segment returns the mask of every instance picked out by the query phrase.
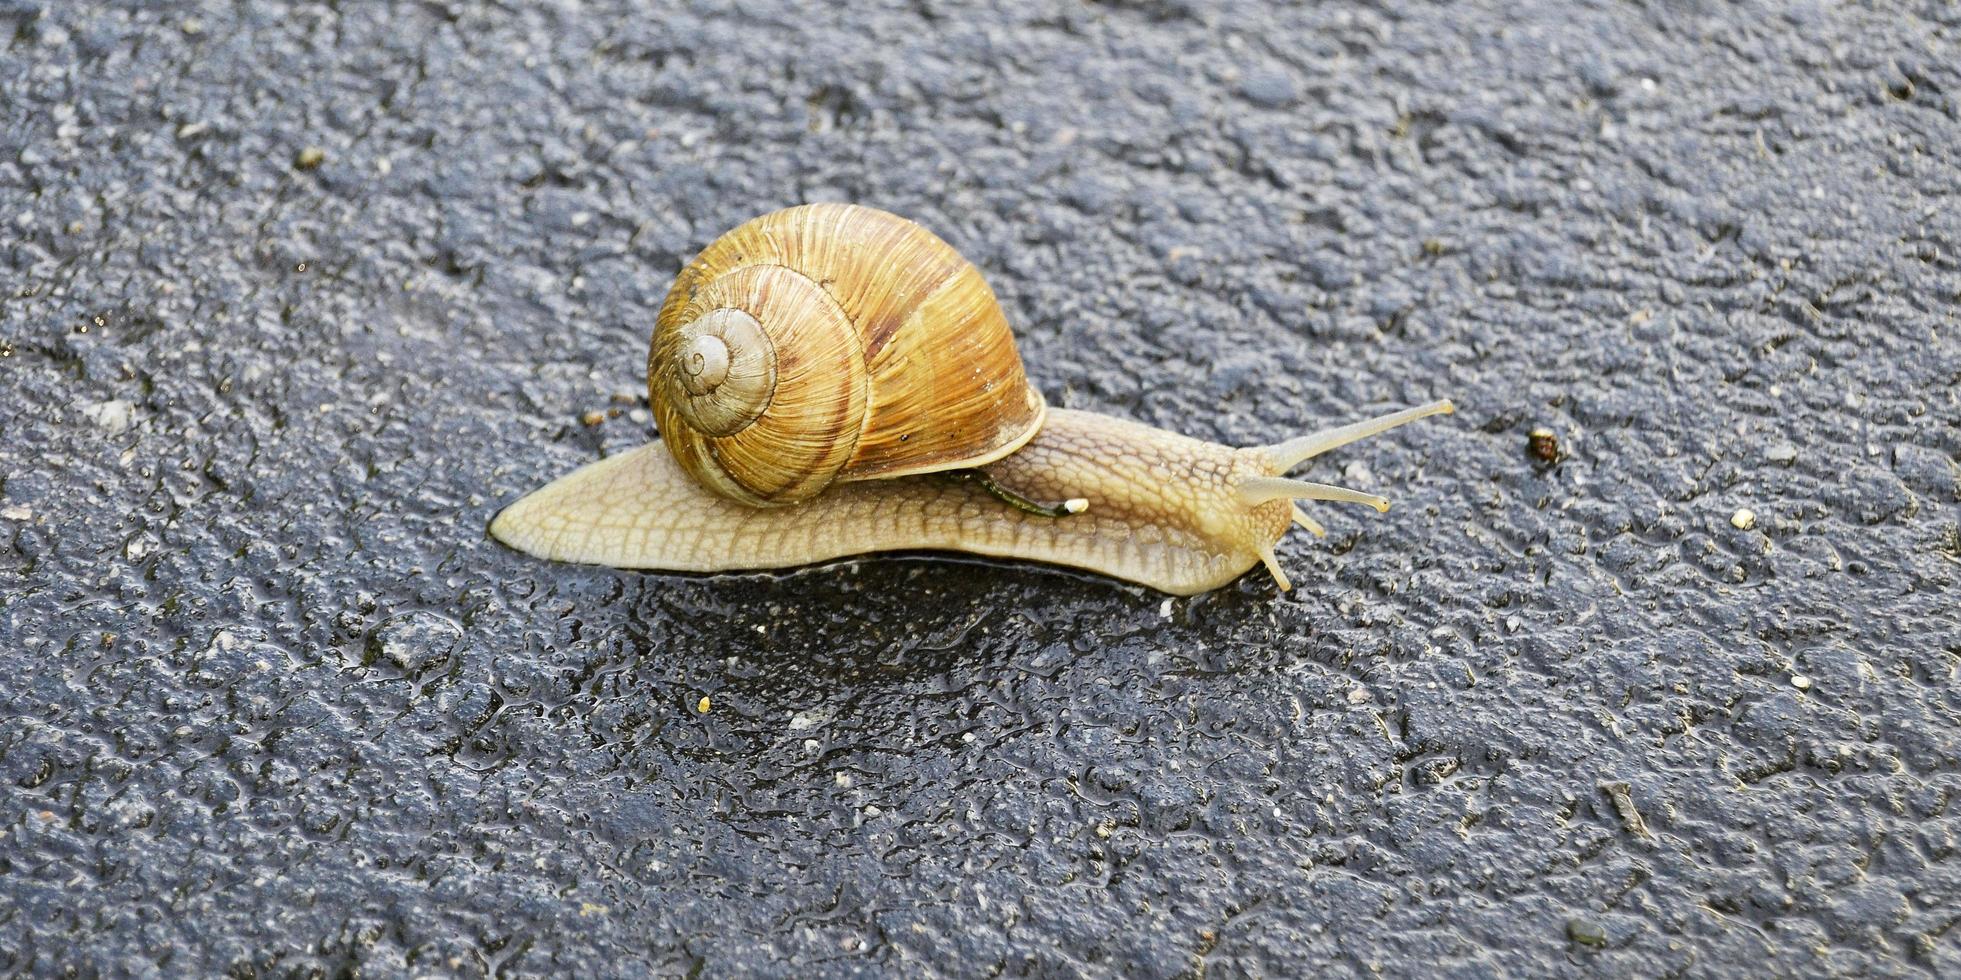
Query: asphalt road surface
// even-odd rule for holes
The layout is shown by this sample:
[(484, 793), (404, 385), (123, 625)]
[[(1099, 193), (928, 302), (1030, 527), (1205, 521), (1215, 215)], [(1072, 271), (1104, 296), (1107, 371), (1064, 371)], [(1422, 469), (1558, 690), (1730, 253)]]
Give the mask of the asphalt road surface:
[[(0, 2), (0, 974), (248, 977), (458, 975), (1916, 975), (1961, 973), (1961, 463), (1961, 9), (1950, 3), (1706, 2), (1066, 2), (967, 8), (930, 0), (817, 11), (795, 2)], [(675, 270), (720, 231), (777, 206), (854, 200), (917, 218), (988, 274), (1048, 399), (1243, 445), (1442, 396), (1460, 411), (1333, 454), (1306, 474), (1391, 495), (1392, 512), (1314, 505), (1330, 537), (1290, 536), (1279, 555), (1298, 588), (1282, 596), (1262, 572), (1189, 601), (1036, 566), (912, 554), (760, 576), (661, 576), (542, 564), (485, 537), (497, 508), (574, 466), (645, 442), (644, 337)], [(1527, 441), (1541, 426), (1559, 442), (1549, 463)]]

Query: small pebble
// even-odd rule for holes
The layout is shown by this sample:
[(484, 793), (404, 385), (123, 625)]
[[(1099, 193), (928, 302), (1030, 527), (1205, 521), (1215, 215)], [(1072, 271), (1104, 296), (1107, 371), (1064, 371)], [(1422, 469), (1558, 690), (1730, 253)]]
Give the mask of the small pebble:
[(1605, 946), (1607, 938), (1601, 924), (1588, 919), (1575, 918), (1567, 920), (1566, 929), (1569, 939), (1573, 942), (1592, 947)]
[(89, 405), (82, 409), (83, 414), (98, 425), (114, 433), (120, 433), (130, 428), (134, 421), (134, 407), (132, 403), (118, 399)]
[(1551, 428), (1539, 427), (1528, 432), (1528, 445), (1531, 455), (1544, 462), (1556, 462), (1560, 454), (1560, 449), (1557, 434)]
[(580, 418), (581, 422), (588, 427), (597, 426), (603, 423), (608, 418), (607, 413), (603, 410), (593, 410), (582, 414)]
[(294, 163), (297, 168), (304, 170), (311, 170), (320, 166), (326, 160), (326, 150), (316, 146), (309, 146), (299, 151), (294, 158)]
[(1747, 508), (1740, 508), (1734, 512), (1730, 519), (1730, 523), (1737, 529), (1746, 531), (1752, 529), (1756, 523), (1756, 517), (1755, 512)]
[(1794, 462), (1798, 455), (1798, 448), (1790, 442), (1780, 442), (1769, 447), (1766, 451), (1766, 458), (1773, 463), (1788, 464)]
[(699, 700), (696, 706), (698, 712), (705, 715), (710, 712), (712, 706), (710, 696), (703, 695)]
[(1792, 675), (1791, 682), (1794, 687), (1802, 691), (1811, 689), (1812, 683), (1811, 679), (1805, 675)]
[(1255, 69), (1241, 82), (1240, 91), (1248, 100), (1261, 107), (1277, 109), (1292, 105), (1300, 98), (1297, 84), (1291, 75), (1279, 69)]
[[(377, 625), (367, 639), (363, 661), (364, 665), (385, 661), (405, 672), (416, 673), (448, 660), (463, 638), (462, 628), (442, 615), (417, 610), (393, 616)], [(213, 641), (221, 646), (238, 641), (222, 631)]]

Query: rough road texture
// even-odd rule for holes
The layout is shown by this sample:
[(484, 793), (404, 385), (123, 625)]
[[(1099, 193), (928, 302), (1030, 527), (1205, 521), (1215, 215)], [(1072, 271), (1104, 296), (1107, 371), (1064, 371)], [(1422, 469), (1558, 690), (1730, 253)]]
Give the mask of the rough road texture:
[[(1950, 2), (1325, 2), (1304, 10), (1166, 0), (963, 10), (932, 0), (813, 16), (787, 0), (642, 11), (621, 3), (0, 2), (0, 973), (161, 975), (798, 973), (1096, 974), (1961, 973), (1960, 505), (1961, 15)], [(501, 502), (649, 433), (637, 396), (644, 335), (673, 271), (714, 234), (760, 211), (804, 200), (856, 200), (915, 216), (987, 271), (1019, 329), (1033, 379), (1052, 400), (1247, 444), (1446, 394), (1461, 413), (1342, 451), (1309, 473), (1392, 494), (1395, 512), (1313, 507), (1332, 537), (1282, 547), (1299, 591), (1279, 598), (1263, 573), (1188, 602), (1065, 573), (919, 555), (755, 578), (656, 577), (541, 564), (489, 543), (482, 528)], [(1556, 429), (1565, 459), (1535, 463), (1525, 432)]]

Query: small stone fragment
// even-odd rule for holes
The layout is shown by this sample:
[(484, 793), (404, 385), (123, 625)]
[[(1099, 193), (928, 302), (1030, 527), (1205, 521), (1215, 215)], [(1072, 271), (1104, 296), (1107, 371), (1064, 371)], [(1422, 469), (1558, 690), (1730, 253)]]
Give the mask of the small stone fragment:
[(133, 425), (134, 405), (127, 401), (118, 399), (97, 403), (83, 408), (83, 413), (95, 423), (113, 433), (122, 433)]
[(1598, 923), (1588, 919), (1572, 918), (1566, 922), (1566, 931), (1570, 940), (1579, 944), (1597, 948), (1605, 945), (1607, 940), (1604, 928)]
[(1790, 680), (1791, 684), (1796, 688), (1801, 691), (1809, 690), (1812, 686), (1812, 681), (1807, 675), (1793, 675)]
[(603, 423), (607, 418), (607, 413), (603, 410), (592, 410), (581, 415), (580, 419), (583, 424), (589, 427), (597, 426)]
[(1797, 446), (1787, 441), (1772, 444), (1766, 451), (1766, 459), (1773, 463), (1788, 464), (1794, 462), (1798, 455)]
[(308, 146), (297, 153), (294, 160), (295, 167), (302, 170), (311, 170), (320, 166), (326, 160), (326, 151), (318, 146)]
[(1748, 508), (1740, 508), (1733, 513), (1730, 519), (1732, 526), (1740, 530), (1749, 531), (1756, 525), (1756, 514)]
[(1531, 456), (1543, 462), (1556, 462), (1560, 455), (1560, 447), (1557, 435), (1553, 429), (1538, 426), (1528, 433), (1528, 445)]
[(1610, 798), (1625, 830), (1630, 833), (1642, 837), (1647, 837), (1651, 834), (1645, 825), (1645, 821), (1632, 800), (1631, 787), (1627, 782), (1616, 781), (1599, 783), (1598, 788)]
[(1299, 97), (1298, 85), (1291, 75), (1278, 69), (1257, 69), (1247, 75), (1240, 85), (1241, 94), (1256, 105), (1272, 109), (1286, 108), (1296, 102)]
[(367, 639), (364, 666), (384, 661), (405, 672), (416, 673), (448, 660), (462, 640), (462, 630), (456, 623), (439, 614), (418, 610), (390, 617), (377, 625)]
[(696, 710), (701, 714), (706, 714), (710, 712), (712, 706), (710, 697), (704, 694), (697, 703)]

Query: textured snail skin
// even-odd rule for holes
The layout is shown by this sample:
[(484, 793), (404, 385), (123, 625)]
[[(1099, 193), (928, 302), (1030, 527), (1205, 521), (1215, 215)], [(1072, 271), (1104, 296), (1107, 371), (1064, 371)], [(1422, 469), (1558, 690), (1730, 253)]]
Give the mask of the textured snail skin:
[[(731, 502), (699, 487), (657, 442), (588, 465), (509, 505), (490, 525), (492, 536), (518, 550), (546, 559), (635, 569), (712, 572), (783, 568), (874, 552), (929, 549), (1029, 560), (1084, 569), (1184, 596), (1224, 586), (1263, 560), (1283, 590), (1289, 586), (1272, 552), (1293, 519), (1319, 532), (1288, 500), (1312, 485), (1276, 479), (1298, 460), (1284, 446), (1237, 449), (1098, 414), (1053, 409), (1040, 433), (1020, 451), (983, 468), (995, 481), (1031, 498), (1087, 498), (1087, 513), (1054, 518), (1016, 510), (973, 483), (938, 474), (843, 484), (793, 507), (760, 509)], [(1451, 410), (1446, 402), (1395, 415), (1402, 420)], [(1386, 500), (1322, 487), (1326, 491), (1386, 508)], [(1360, 437), (1324, 439), (1317, 451)]]

